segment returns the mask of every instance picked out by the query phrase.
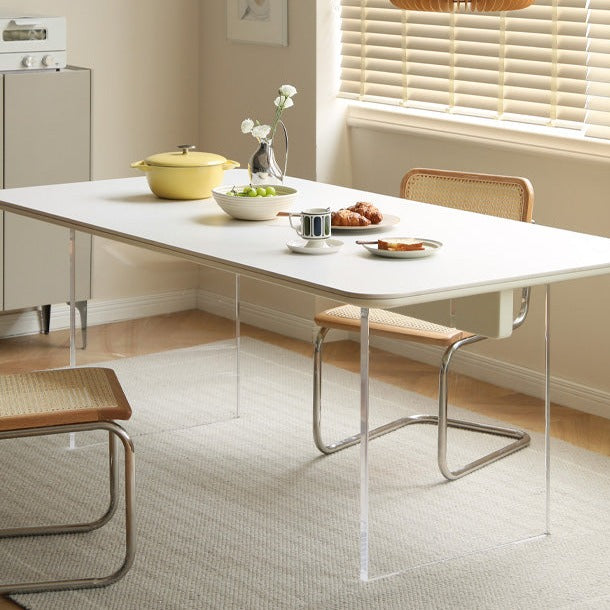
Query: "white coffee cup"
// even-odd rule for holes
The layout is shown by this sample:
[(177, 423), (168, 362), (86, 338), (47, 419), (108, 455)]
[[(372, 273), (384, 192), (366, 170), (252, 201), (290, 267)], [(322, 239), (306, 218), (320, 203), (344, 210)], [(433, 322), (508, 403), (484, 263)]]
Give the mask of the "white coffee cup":
[[(290, 213), (289, 218), (290, 224), (300, 237), (311, 242), (307, 245), (318, 246), (324, 246), (323, 240), (328, 239), (331, 235), (331, 215), (330, 208), (311, 208), (298, 213)], [(300, 225), (294, 225), (292, 221), (293, 217), (300, 218)]]

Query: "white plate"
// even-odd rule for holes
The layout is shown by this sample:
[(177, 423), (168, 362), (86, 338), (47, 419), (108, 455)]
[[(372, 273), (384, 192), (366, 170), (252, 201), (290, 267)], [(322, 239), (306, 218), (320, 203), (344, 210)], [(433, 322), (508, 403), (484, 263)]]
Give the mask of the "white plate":
[(328, 254), (338, 251), (343, 244), (343, 242), (339, 240), (328, 238), (325, 242), (325, 246), (319, 246), (307, 245), (310, 243), (303, 240), (287, 242), (287, 246), (291, 251), (296, 253), (317, 255)]
[(388, 228), (397, 224), (400, 222), (400, 217), (394, 215), (384, 214), (383, 220), (377, 224), (372, 224), (364, 226), (341, 226), (331, 225), (331, 231), (370, 231)]
[[(442, 247), (442, 243), (438, 241), (421, 238), (411, 238), (423, 242), (424, 249), (422, 250), (399, 251), (389, 250), (383, 250), (378, 248), (377, 244), (361, 244), (371, 253), (378, 256), (390, 258), (419, 258), (429, 256), (435, 253), (438, 249)], [(405, 239), (403, 238), (394, 238), (397, 239)]]

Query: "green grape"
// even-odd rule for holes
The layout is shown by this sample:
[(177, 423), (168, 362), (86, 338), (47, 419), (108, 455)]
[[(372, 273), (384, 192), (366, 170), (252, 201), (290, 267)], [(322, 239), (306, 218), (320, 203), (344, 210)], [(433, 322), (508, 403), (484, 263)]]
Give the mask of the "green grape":
[(275, 196), (276, 194), (276, 189), (272, 186), (267, 186), (265, 190), (266, 190), (266, 195), (269, 196)]
[(252, 197), (257, 197), (258, 195), (257, 190), (252, 188), (250, 188), (247, 193), (247, 196)]
[(265, 188), (263, 187), (258, 187), (256, 190), (257, 194), (262, 197), (265, 197), (267, 194), (267, 192)]

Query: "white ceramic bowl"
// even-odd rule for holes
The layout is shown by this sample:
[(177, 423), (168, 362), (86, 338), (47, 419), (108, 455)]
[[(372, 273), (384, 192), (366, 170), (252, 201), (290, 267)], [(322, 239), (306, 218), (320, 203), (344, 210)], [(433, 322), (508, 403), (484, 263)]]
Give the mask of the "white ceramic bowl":
[[(212, 196), (223, 211), (233, 218), (245, 220), (267, 220), (275, 218), (280, 211), (291, 211), (297, 196), (297, 189), (281, 185), (273, 185), (276, 190), (277, 195), (266, 197), (243, 197), (227, 195), (234, 187), (225, 185), (212, 189)], [(244, 186), (236, 186), (236, 190), (242, 190)]]

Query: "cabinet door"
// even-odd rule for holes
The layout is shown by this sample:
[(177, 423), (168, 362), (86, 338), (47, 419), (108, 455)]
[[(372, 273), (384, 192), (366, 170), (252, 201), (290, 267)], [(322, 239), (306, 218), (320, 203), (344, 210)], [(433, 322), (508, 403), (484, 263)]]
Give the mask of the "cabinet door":
[[(3, 228), (4, 212), (0, 211), (0, 287), (0, 310), (3, 310), (3, 284), (4, 286), (3, 277), (3, 260), (4, 244), (3, 242), (4, 232)], [(3, 185), (3, 168), (4, 164), (3, 153), (3, 147), (0, 145), (0, 185)], [(3, 142), (3, 113), (0, 111), (0, 142)], [(3, 76), (0, 74), (0, 99), (3, 99)]]
[[(34, 220), (14, 214), (5, 213), (4, 227), (6, 251), (4, 271), (5, 294), (4, 301), (6, 310), (24, 308), (44, 304), (55, 304), (69, 301), (69, 229)], [(89, 235), (76, 233), (76, 300), (87, 300), (90, 296), (90, 265), (91, 239)]]
[[(70, 69), (61, 72), (9, 73), (4, 75), (4, 187), (9, 188), (90, 180), (90, 70)], [(50, 225), (6, 212), (4, 226), (4, 309), (15, 309), (67, 301), (69, 297), (68, 229)], [(90, 297), (90, 271), (91, 237), (79, 234), (77, 242), (78, 272), (77, 298), (82, 301)]]

